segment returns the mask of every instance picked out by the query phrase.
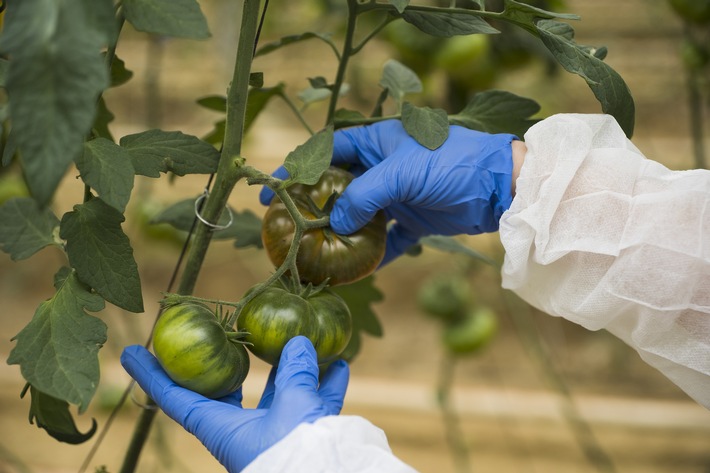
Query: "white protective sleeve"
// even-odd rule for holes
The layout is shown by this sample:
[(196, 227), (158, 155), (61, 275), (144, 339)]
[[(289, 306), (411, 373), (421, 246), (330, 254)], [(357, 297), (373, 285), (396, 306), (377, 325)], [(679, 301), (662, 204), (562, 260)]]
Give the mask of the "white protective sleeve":
[[(550, 315), (562, 316), (591, 330), (606, 329), (636, 349), (644, 360), (661, 371), (699, 403), (710, 409), (710, 171), (671, 171), (656, 162), (646, 159), (628, 139), (612, 117), (603, 115), (555, 115), (536, 124), (525, 136), (528, 152), (516, 185), (517, 193), (510, 208), (501, 219), (500, 236), (506, 251), (502, 284)], [(392, 455), (384, 432), (363, 418), (352, 416), (329, 416), (310, 424), (303, 424), (252, 462), (243, 473), (412, 473), (416, 471)]]
[(355, 416), (326, 416), (311, 424), (305, 423), (300, 425), (279, 442), (261, 454), (242, 473), (417, 473), (414, 469), (404, 463), (392, 454), (384, 432), (363, 418)]
[(672, 171), (645, 157), (626, 137), (614, 119), (605, 115), (565, 115), (555, 115), (536, 124), (524, 135), (528, 151), (516, 185), (517, 192), (510, 209), (503, 215), (500, 224), (500, 237), (506, 252), (502, 274), (504, 287), (512, 290), (530, 304), (551, 315), (563, 317), (591, 330), (606, 329), (635, 349), (646, 362), (659, 370), (700, 404), (710, 409), (710, 170)]

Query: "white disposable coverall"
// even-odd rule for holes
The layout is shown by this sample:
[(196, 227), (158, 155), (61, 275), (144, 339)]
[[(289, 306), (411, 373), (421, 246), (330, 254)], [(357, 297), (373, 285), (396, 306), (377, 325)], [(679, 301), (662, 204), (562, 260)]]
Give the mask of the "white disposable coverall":
[[(548, 314), (564, 317), (591, 330), (606, 329), (637, 350), (643, 360), (658, 369), (701, 405), (710, 408), (710, 170), (672, 171), (644, 157), (609, 115), (554, 115), (531, 127), (524, 137), (528, 150), (516, 187), (516, 197), (500, 222), (500, 237), (506, 253), (502, 274), (503, 285)], [(361, 417), (333, 415), (299, 427), (251, 463), (246, 473), (319, 472), (414, 472), (392, 454), (383, 432)]]

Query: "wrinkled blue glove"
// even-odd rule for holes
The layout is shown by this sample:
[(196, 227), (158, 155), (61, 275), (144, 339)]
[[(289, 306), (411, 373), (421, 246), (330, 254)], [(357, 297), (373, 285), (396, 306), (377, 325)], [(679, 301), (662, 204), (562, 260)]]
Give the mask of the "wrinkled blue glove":
[[(335, 133), (332, 165), (348, 164), (356, 178), (336, 201), (330, 216), (330, 225), (336, 233), (347, 235), (357, 230), (370, 221), (378, 210), (384, 209), (388, 219), (396, 222), (389, 228), (387, 246), (383, 265), (400, 255), (421, 238), (428, 235), (476, 234), (497, 231), (499, 219), (511, 204), (512, 155), (511, 142), (517, 138), (510, 134), (492, 134), (470, 130), (459, 126), (451, 126), (449, 137), (441, 147), (432, 151), (417, 143), (404, 129), (399, 120), (388, 120), (371, 125), (340, 130)], [(274, 194), (266, 188), (260, 195), (261, 203), (268, 204)], [(281, 179), (287, 176), (286, 169), (281, 168), (273, 174)]]
[(259, 455), (284, 437), (301, 423), (314, 421), (324, 416), (340, 414), (349, 377), (349, 369), (346, 362), (339, 360), (331, 365), (320, 382), (316, 354), (311, 342), (306, 337), (295, 337), (284, 347), (278, 369), (273, 368), (260, 401), (256, 409), (243, 409), (242, 404), (242, 393), (241, 388), (234, 393), (218, 400), (209, 399), (177, 385), (168, 377), (154, 356), (141, 346), (130, 346), (125, 348), (121, 356), (121, 362), (126, 370), (165, 413), (200, 440), (228, 471), (234, 473), (242, 470)]

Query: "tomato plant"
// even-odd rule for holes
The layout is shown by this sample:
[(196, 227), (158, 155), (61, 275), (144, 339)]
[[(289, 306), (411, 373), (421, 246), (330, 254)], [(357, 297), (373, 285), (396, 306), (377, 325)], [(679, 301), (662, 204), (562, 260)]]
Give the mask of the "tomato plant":
[(295, 292), (278, 281), (250, 300), (243, 308), (237, 320), (238, 329), (249, 334), (245, 338), (251, 352), (263, 360), (273, 365), (277, 365), (283, 348), (290, 339), (298, 335), (307, 336), (315, 346), (319, 364), (331, 362), (339, 356), (347, 346), (352, 334), (352, 326), (350, 310), (341, 297), (325, 288), (313, 290), (312, 286), (307, 286), (303, 291)]
[[(257, 0), (242, 1), (235, 63), (225, 96), (201, 97), (197, 103), (224, 116), (205, 139), (183, 131), (168, 131), (153, 127), (114, 137), (128, 119), (115, 116), (106, 99), (133, 77), (128, 65), (121, 58), (125, 25), (135, 34), (202, 40), (213, 35), (197, 0), (95, 0), (79, 2), (26, 1), (0, 3), (3, 12), (0, 40), (0, 143), (3, 167), (18, 162), (29, 195), (8, 200), (0, 206), (0, 247), (14, 260), (23, 260), (48, 247), (62, 254), (55, 271), (53, 295), (38, 304), (33, 316), (14, 338), (8, 364), (17, 365), (32, 397), (29, 417), (53, 437), (78, 443), (94, 435), (78, 433), (70, 406), (85, 414), (100, 381), (99, 351), (109, 337), (106, 324), (96, 315), (109, 304), (125, 312), (144, 312), (144, 286), (131, 240), (123, 225), (133, 217), (140, 224), (141, 212), (127, 213), (128, 205), (142, 196), (134, 191), (135, 180), (201, 174), (211, 176), (193, 194), (154, 219), (190, 233), (175, 266), (176, 282), (165, 290), (185, 297), (194, 293), (207, 251), (214, 239), (232, 239), (236, 248), (261, 245), (261, 228), (265, 230), (276, 269), (222, 322), (197, 305), (166, 312), (157, 322), (156, 351), (170, 373), (188, 386), (216, 395), (240, 383), (245, 368), (244, 351), (228, 334), (239, 319), (257, 334), (271, 330), (268, 308), (276, 300), (292, 300), (313, 316), (297, 333), (309, 332), (322, 361), (339, 355), (347, 339), (347, 306), (327, 289), (284, 290), (277, 281), (290, 274), (294, 288), (303, 281), (327, 281), (350, 298), (352, 340), (359, 340), (359, 333), (382, 334), (369, 305), (381, 295), (364, 276), (377, 268), (383, 252), (384, 219), (378, 216), (360, 235), (335, 235), (327, 226), (327, 214), (334, 190), (341, 193), (348, 180), (330, 168), (335, 129), (393, 119), (402, 120), (414, 139), (425, 145), (446, 140), (450, 123), (486, 132), (524, 133), (535, 121), (540, 108), (536, 101), (503, 91), (481, 91), (449, 114), (420, 105), (411, 97), (423, 89), (417, 73), (397, 60), (385, 61), (368, 110), (342, 103), (351, 60), (392, 23), (407, 26), (434, 46), (449, 38), (497, 34), (501, 24), (526, 33), (564, 68), (585, 80), (605, 112), (614, 116), (629, 136), (634, 129), (634, 104), (625, 82), (604, 60), (601, 50), (576, 44), (570, 20), (576, 16), (552, 12), (513, 0), (506, 0), (501, 11), (486, 10), (484, 0), (472, 6), (434, 6), (417, 2), (345, 0), (347, 12), (338, 11), (339, 35), (311, 31), (266, 42), (258, 40), (261, 20), (268, 24), (275, 7)], [(281, 180), (259, 170), (243, 144), (258, 115), (274, 101), (281, 99), (310, 136), (283, 159), (290, 178)], [(304, 106), (298, 107), (281, 77), (263, 73), (253, 60), (305, 41), (320, 42), (332, 51), (337, 65), (331, 78), (309, 74), (308, 87), (297, 94)], [(240, 182), (271, 187), (286, 210), (268, 210), (264, 226), (235, 187)], [(156, 410), (143, 410), (120, 471), (133, 472)], [(217, 381), (195, 367), (212, 358), (212, 342), (228, 350)], [(59, 203), (55, 198), (60, 183), (78, 187), (79, 202)], [(322, 120), (303, 113), (304, 107), (325, 100)], [(170, 358), (179, 339), (194, 357)], [(275, 344), (263, 350), (272, 361), (279, 348)], [(181, 334), (166, 345), (163, 337), (174, 329)], [(352, 359), (360, 345), (352, 342), (345, 350)], [(237, 202), (245, 209), (234, 209), (227, 203)]]
[[(384, 256), (386, 239), (386, 219), (383, 212), (378, 212), (371, 222), (353, 234), (345, 236), (336, 234), (329, 226), (306, 231), (301, 239), (296, 261), (299, 277), (305, 282), (318, 285), (326, 281), (333, 286), (352, 283), (374, 273)], [(330, 167), (322, 175), (317, 183), (312, 185), (297, 184), (289, 187), (288, 191), (301, 214), (306, 218), (312, 220), (327, 215), (335, 199), (342, 193), (353, 178), (352, 174), (338, 167)], [(277, 267), (284, 263), (293, 239), (295, 226), (288, 209), (281, 199), (274, 197), (263, 219), (262, 240), (267, 253), (273, 264)]]
[(152, 338), (154, 352), (162, 367), (177, 384), (211, 398), (219, 398), (231, 393), (241, 386), (247, 376), (250, 364), (248, 355), (236, 332), (226, 332), (214, 312), (204, 304), (192, 302), (171, 306), (165, 309), (156, 323)]

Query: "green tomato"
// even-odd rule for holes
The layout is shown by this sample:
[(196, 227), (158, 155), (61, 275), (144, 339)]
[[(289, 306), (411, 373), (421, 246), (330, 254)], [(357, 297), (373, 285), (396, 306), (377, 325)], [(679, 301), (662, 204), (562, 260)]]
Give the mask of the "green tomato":
[(204, 304), (189, 302), (168, 307), (160, 316), (154, 330), (152, 341), (156, 357), (171, 379), (181, 386), (211, 398), (219, 398), (231, 393), (241, 386), (247, 375), (250, 366), (249, 357), (243, 344), (229, 336), (225, 331), (214, 312)]
[[(244, 340), (252, 344), (247, 346), (253, 354), (270, 364), (277, 365), (284, 347), (291, 338), (300, 335), (307, 337), (314, 345), (320, 365), (336, 360), (347, 346), (352, 333), (352, 324), (350, 310), (341, 297), (326, 288), (311, 294), (297, 294), (290, 291), (280, 282), (276, 282), (247, 303), (240, 313), (237, 322), (239, 330), (248, 333)], [(252, 288), (245, 296), (251, 294)]]
[(481, 349), (491, 341), (497, 331), (498, 324), (496, 315), (494, 311), (488, 308), (481, 307), (469, 313), (462, 321), (446, 326), (443, 332), (443, 344), (450, 352), (456, 355), (463, 355), (473, 353)]
[(6, 176), (0, 177), (0, 205), (13, 198), (20, 197), (29, 197), (29, 191), (23, 179), (19, 176), (10, 174)]
[(669, 2), (674, 11), (682, 18), (687, 21), (699, 24), (706, 24), (710, 22), (710, 0), (669, 0)]
[[(372, 221), (356, 232), (345, 237), (337, 234), (328, 227), (317, 228), (305, 232), (300, 243), (296, 264), (302, 281), (318, 285), (328, 279), (328, 284), (332, 286), (351, 283), (370, 275), (376, 270), (384, 255), (386, 243), (386, 218), (383, 212), (378, 212)], [(333, 193), (341, 194), (355, 176), (344, 170), (336, 167), (329, 167), (315, 185), (296, 184), (289, 187), (288, 191), (301, 214), (307, 219), (314, 220), (322, 214), (327, 214), (326, 204)], [(285, 261), (294, 235), (295, 225), (284, 203), (275, 196), (263, 218), (262, 227), (262, 241), (269, 258), (275, 266), (279, 266)]]
[(419, 307), (425, 314), (441, 320), (448, 323), (457, 321), (463, 319), (473, 303), (473, 298), (470, 285), (466, 278), (459, 274), (445, 275), (435, 275), (425, 282), (421, 287), (417, 295), (417, 300)]
[(488, 35), (482, 34), (452, 36), (444, 44), (442, 48), (438, 50), (434, 58), (436, 66), (446, 72), (451, 81), (478, 90), (483, 90), (492, 86), (498, 74), (491, 54), (491, 47)]

